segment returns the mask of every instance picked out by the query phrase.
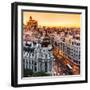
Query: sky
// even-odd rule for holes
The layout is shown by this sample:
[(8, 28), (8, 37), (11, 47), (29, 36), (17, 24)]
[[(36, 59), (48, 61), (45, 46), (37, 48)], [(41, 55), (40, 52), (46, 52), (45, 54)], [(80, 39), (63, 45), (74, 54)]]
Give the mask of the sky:
[(26, 24), (28, 21), (30, 16), (32, 16), (32, 20), (33, 19), (38, 21), (38, 25), (45, 26), (60, 26), (75, 27), (80, 27), (80, 14), (76, 14), (66, 13), (53, 13), (39, 12), (24, 11), (23, 12), (23, 24)]

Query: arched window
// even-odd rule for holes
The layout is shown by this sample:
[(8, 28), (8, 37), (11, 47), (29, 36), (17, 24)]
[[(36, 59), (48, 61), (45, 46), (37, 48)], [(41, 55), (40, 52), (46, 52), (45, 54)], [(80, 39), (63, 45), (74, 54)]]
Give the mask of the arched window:
[(47, 62), (45, 62), (45, 72), (47, 72)]

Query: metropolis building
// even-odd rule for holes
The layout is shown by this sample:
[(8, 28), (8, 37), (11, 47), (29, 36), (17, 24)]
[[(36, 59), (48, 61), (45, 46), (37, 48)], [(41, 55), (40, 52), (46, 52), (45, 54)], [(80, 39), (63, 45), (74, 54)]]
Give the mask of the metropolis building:
[(31, 46), (24, 46), (25, 50), (24, 48), (23, 55), (24, 69), (29, 69), (33, 71), (34, 72), (45, 72), (49, 74), (52, 74), (52, 70), (53, 56), (51, 52), (49, 47), (42, 47), (40, 43), (39, 45), (38, 42), (35, 46), (33, 43), (34, 42), (29, 42), (29, 45)]
[[(29, 33), (27, 32), (29, 36), (28, 35), (28, 39), (23, 39), (23, 67), (25, 70), (29, 69), (27, 70), (32, 70), (34, 72), (45, 72), (50, 75), (52, 75), (52, 66), (54, 58), (51, 51), (52, 47), (50, 44), (50, 38), (46, 35), (43, 36), (43, 34), (41, 38), (43, 37), (43, 40), (39, 41), (39, 39), (34, 37), (32, 36), (35, 31), (36, 30), (38, 26), (37, 21), (33, 20), (31, 16), (30, 15), (30, 19), (28, 23), (29, 31)], [(31, 37), (30, 34), (30, 33), (32, 33)], [(26, 29), (28, 28), (24, 28)], [(24, 30), (26, 31), (28, 30)], [(35, 40), (37, 39), (37, 41)], [(27, 34), (26, 35), (27, 37)]]
[[(65, 36), (64, 40), (61, 39), (57, 42), (56, 42), (58, 46), (58, 47), (62, 52), (64, 56), (65, 54), (65, 58), (67, 55), (67, 59), (68, 58), (77, 64), (80, 65), (80, 40), (72, 38), (66, 37)], [(56, 39), (55, 41), (57, 41)], [(79, 37), (80, 39), (80, 36)]]

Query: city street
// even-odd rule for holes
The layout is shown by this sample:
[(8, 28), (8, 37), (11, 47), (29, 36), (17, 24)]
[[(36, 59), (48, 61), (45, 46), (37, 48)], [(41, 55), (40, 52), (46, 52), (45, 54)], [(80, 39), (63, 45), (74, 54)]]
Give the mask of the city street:
[(56, 75), (79, 75), (80, 74), (80, 70), (79, 65), (78, 67), (75, 63), (71, 62), (72, 61), (66, 58), (68, 57), (63, 56), (61, 52), (60, 54), (60, 50), (58, 48), (54, 48), (52, 51), (55, 58), (55, 60), (53, 64), (53, 69), (52, 70), (54, 74), (54, 75), (58, 76)]

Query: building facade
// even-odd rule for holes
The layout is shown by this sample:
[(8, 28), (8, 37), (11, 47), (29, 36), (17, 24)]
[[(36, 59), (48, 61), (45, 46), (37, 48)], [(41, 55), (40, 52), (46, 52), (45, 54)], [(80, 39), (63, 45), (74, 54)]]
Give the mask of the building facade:
[(60, 40), (61, 41), (57, 42), (58, 47), (61, 51), (63, 54), (64, 55), (66, 55), (64, 56), (68, 58), (77, 64), (79, 65), (80, 63), (80, 41), (76, 40), (71, 41), (71, 43), (68, 43), (64, 41)]
[(29, 44), (27, 47), (24, 42), (24, 47), (25, 49), (23, 51), (23, 65), (24, 69), (29, 69), (33, 71), (34, 72), (45, 72), (49, 74), (52, 74), (52, 70), (53, 56), (51, 52), (49, 51), (49, 47), (42, 47), (41, 44), (38, 43), (34, 44), (33, 42), (29, 42)]

